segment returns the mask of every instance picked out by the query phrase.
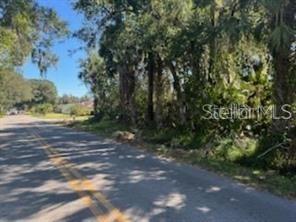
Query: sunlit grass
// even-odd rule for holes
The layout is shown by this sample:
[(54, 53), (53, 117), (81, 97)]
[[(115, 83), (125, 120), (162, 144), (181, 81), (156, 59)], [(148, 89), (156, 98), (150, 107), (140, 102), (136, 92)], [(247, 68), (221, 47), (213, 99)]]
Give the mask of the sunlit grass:
[(99, 122), (95, 122), (91, 120), (88, 120), (79, 122), (74, 122), (71, 124), (71, 128), (72, 127), (84, 130), (91, 132), (97, 133), (100, 135), (107, 136), (111, 137), (114, 132), (119, 131), (129, 130), (129, 128), (123, 125), (111, 120), (103, 120)]
[(61, 120), (77, 120), (81, 121), (86, 120), (90, 118), (90, 116), (77, 116), (75, 117), (68, 114), (56, 113), (48, 113), (44, 115), (38, 114), (32, 114), (33, 116), (44, 119)]

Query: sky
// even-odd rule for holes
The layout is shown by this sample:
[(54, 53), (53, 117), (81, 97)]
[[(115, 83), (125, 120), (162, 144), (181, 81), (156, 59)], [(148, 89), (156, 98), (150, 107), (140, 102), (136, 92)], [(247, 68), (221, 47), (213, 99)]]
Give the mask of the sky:
[[(73, 55), (69, 55), (69, 50), (74, 50), (79, 48), (82, 43), (76, 39), (70, 38), (62, 42), (56, 44), (53, 48), (53, 52), (59, 57), (59, 61), (55, 68), (51, 68), (47, 71), (46, 76), (47, 79), (54, 82), (57, 88), (58, 92), (60, 96), (64, 94), (71, 94), (75, 96), (82, 96), (88, 93), (89, 91), (82, 81), (78, 79), (79, 67), (79, 59), (84, 58), (85, 54), (81, 49)], [(45, 6), (50, 7), (56, 10), (61, 19), (67, 22), (69, 26), (70, 31), (75, 31), (81, 26), (83, 19), (82, 15), (77, 14), (72, 8), (70, 0), (38, 0), (39, 4)], [(22, 68), (22, 72), (25, 78), (40, 78), (40, 73), (36, 65), (31, 63), (29, 58)]]

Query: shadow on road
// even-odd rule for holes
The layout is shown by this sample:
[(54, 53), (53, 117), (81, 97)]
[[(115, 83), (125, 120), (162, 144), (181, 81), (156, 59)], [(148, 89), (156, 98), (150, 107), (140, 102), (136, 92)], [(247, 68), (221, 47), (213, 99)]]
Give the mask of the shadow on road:
[(18, 220), (39, 221), (80, 221), (91, 218), (91, 214), (87, 208), (82, 206), (78, 197), (75, 193), (68, 188), (65, 179), (60, 175), (59, 171), (52, 166), (49, 161), (43, 150), (36, 142), (35, 138), (27, 132), (34, 126), (28, 125), (22, 126), (18, 125), (16, 128), (12, 123), (10, 127), (0, 130), (0, 215), (0, 221), (14, 221)]
[[(105, 194), (112, 203), (130, 216), (133, 221), (234, 221), (264, 221), (268, 218), (272, 221), (281, 221), (284, 214), (286, 221), (293, 221), (295, 214), (291, 209), (292, 205), (278, 209), (280, 205), (290, 204), (279, 198), (263, 193), (259, 193), (247, 187), (242, 186), (209, 172), (193, 167), (175, 163), (165, 159), (161, 159), (133, 148), (125, 144), (121, 144), (89, 134), (40, 122), (31, 122), (18, 125), (17, 129), (12, 123), (7, 129), (0, 131), (0, 152), (1, 180), (0, 184), (1, 204), (0, 217), (5, 219), (12, 220), (31, 216), (47, 210), (49, 214), (57, 208), (68, 209), (62, 206), (76, 201), (77, 197), (65, 186), (65, 181), (53, 166), (51, 166), (43, 150), (36, 143), (33, 138), (28, 132), (33, 129), (38, 129), (39, 135), (47, 140), (45, 141), (59, 151), (60, 155), (74, 163), (76, 168), (94, 183), (99, 191)], [(61, 219), (68, 221), (81, 221), (81, 218), (86, 218), (86, 209), (76, 209)]]

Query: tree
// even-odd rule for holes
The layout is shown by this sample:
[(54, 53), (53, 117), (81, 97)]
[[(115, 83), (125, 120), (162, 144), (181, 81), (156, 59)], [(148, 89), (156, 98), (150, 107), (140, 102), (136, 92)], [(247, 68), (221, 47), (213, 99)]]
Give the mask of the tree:
[(84, 98), (81, 98), (74, 96), (70, 94), (66, 94), (62, 95), (62, 96), (58, 98), (58, 104), (67, 104), (78, 103)]
[(53, 112), (54, 108), (53, 110), (53, 105), (48, 103), (44, 103), (40, 104), (36, 104), (31, 108), (31, 112), (33, 112), (38, 114), (47, 115), (45, 114), (49, 113)]
[(31, 103), (34, 104), (43, 104), (48, 103), (54, 105), (57, 101), (57, 90), (53, 82), (46, 80), (31, 79), (30, 82), (32, 90), (33, 97)]
[(6, 0), (0, 2), (0, 36), (1, 40), (0, 45), (0, 69), (7, 68), (13, 68), (22, 65), (27, 57), (31, 55), (33, 62), (38, 65), (41, 74), (44, 74), (49, 66), (53, 65), (57, 62), (57, 58), (50, 50), (51, 47), (54, 41), (63, 37), (68, 33), (65, 22), (61, 21), (54, 10), (41, 6), (34, 0)]
[[(117, 114), (128, 124), (140, 127), (150, 126), (166, 130), (177, 129), (193, 136), (202, 135), (204, 143), (219, 143), (221, 138), (233, 141), (237, 138), (258, 136), (262, 139), (268, 136), (273, 125), (277, 125), (279, 135), (293, 134), (288, 128), (295, 128), (295, 121), (274, 120), (267, 114), (261, 119), (231, 119), (208, 120), (201, 118), (204, 114), (203, 106), (208, 104), (220, 106), (229, 106), (233, 104), (254, 109), (261, 107), (269, 107), (275, 104), (279, 107), (284, 104), (295, 105), (295, 59), (295, 7), (292, 0), (270, 1), (245, 0), (241, 1), (204, 0), (200, 1), (187, 0), (183, 1), (175, 0), (108, 1), (76, 0), (73, 7), (83, 14), (87, 22), (75, 35), (85, 42), (87, 52), (92, 51), (92, 55), (88, 55), (88, 61), (81, 67), (84, 81), (89, 84), (94, 95), (99, 97), (100, 93), (110, 95), (114, 88), (103, 87), (101, 84), (112, 80), (113, 86), (118, 86), (118, 98), (105, 96), (103, 101), (118, 101), (120, 109)], [(100, 62), (94, 62), (92, 57), (99, 57)]]
[[(295, 84), (294, 84), (296, 77), (295, 73), (291, 72), (296, 65), (293, 61), (295, 60), (295, 47), (293, 50), (293, 46), (296, 42), (295, 32), (296, 28), (296, 19), (295, 14), (296, 8), (295, 1), (291, 0), (283, 0), (279, 1), (262, 1), (267, 10), (268, 20), (267, 20), (269, 29), (267, 33), (270, 37), (269, 48), (274, 60), (274, 67), (275, 71), (274, 76), (274, 93), (278, 116), (281, 116), (283, 113), (281, 107), (286, 104), (291, 104), (296, 101), (295, 98)], [(283, 132), (291, 121), (284, 121), (282, 118), (280, 121), (276, 121), (275, 130), (279, 132)]]
[(112, 97), (115, 95), (113, 90), (115, 87), (113, 79), (109, 77), (106, 71), (106, 67), (104, 62), (102, 58), (94, 51), (90, 51), (87, 58), (80, 63), (81, 70), (79, 74), (79, 78), (83, 80), (85, 84), (89, 86), (93, 94), (94, 100), (94, 113), (96, 117), (101, 117), (107, 114), (111, 113), (107, 111), (113, 109), (111, 108), (115, 106), (112, 103)]
[(32, 91), (30, 85), (30, 83), (26, 80), (19, 74), (18, 74), (11, 70), (0, 70), (0, 112), (3, 112), (13, 107), (17, 106), (21, 106), (26, 103), (30, 101), (32, 97)]

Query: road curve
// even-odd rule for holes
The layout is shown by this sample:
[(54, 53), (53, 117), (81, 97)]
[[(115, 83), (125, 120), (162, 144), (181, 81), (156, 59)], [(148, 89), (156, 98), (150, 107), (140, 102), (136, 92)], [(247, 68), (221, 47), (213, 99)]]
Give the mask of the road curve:
[(0, 221), (119, 221), (127, 221), (144, 222), (149, 221), (162, 222), (253, 222), (282, 222), (296, 221), (296, 203), (265, 192), (260, 192), (231, 180), (199, 168), (156, 157), (125, 144), (121, 144), (90, 134), (58, 126), (27, 116), (11, 116), (0, 119)]

